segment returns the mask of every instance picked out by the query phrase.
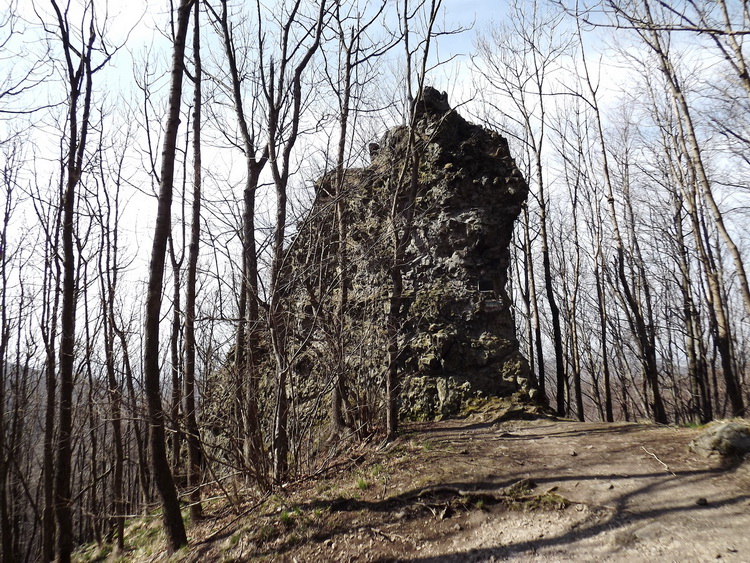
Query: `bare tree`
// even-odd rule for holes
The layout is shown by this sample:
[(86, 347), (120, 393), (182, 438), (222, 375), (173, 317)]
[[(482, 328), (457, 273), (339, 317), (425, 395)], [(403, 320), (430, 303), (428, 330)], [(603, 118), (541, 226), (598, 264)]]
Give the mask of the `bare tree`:
[[(68, 100), (67, 121), (68, 125), (67, 140), (68, 144), (65, 156), (65, 188), (62, 200), (63, 211), (62, 228), (63, 272), (59, 374), (59, 415), (56, 476), (55, 480), (56, 516), (58, 526), (57, 541), (58, 560), (62, 562), (69, 561), (73, 547), (73, 533), (71, 511), (72, 498), (71, 483), (72, 426), (76, 311), (76, 258), (74, 245), (76, 190), (83, 172), (92, 98), (93, 74), (105, 65), (111, 56), (103, 44), (97, 49), (96, 44), (101, 30), (97, 30), (93, 3), (89, 2), (84, 6), (89, 27), (88, 31), (71, 28), (66, 11), (62, 11), (55, 0), (50, 0), (57, 21), (55, 31), (49, 30), (60, 40), (64, 61)], [(98, 49), (103, 55), (103, 61), (95, 65), (93, 58)]]
[[(238, 421), (241, 425), (245, 463), (249, 467), (254, 467), (256, 477), (260, 483), (265, 483), (266, 463), (259, 416), (258, 396), (260, 379), (257, 348), (261, 327), (260, 300), (258, 278), (258, 254), (256, 242), (256, 197), (260, 176), (268, 161), (268, 144), (261, 146), (258, 120), (255, 116), (262, 113), (262, 97), (257, 80), (245, 80), (243, 76), (259, 74), (262, 69), (249, 66), (255, 63), (251, 60), (237, 58), (243, 51), (236, 42), (235, 28), (230, 20), (227, 2), (222, 0), (220, 13), (207, 4), (221, 36), (228, 65), (228, 74), (232, 101), (240, 133), (240, 144), (245, 160), (245, 182), (243, 192), (242, 237), (242, 269), (239, 292), (239, 317), (235, 347), (235, 365), (238, 378), (237, 385), (237, 409), (239, 413)], [(244, 89), (249, 81), (251, 86), (250, 99), (246, 99)]]
[(331, 421), (333, 435), (338, 434), (348, 424), (345, 419), (347, 399), (347, 388), (346, 313), (348, 305), (349, 266), (347, 250), (348, 226), (347, 222), (345, 185), (346, 169), (351, 157), (350, 132), (355, 125), (368, 79), (367, 74), (376, 60), (396, 45), (395, 38), (387, 38), (381, 42), (372, 42), (371, 33), (386, 9), (386, 2), (382, 2), (372, 8), (372, 13), (362, 14), (356, 4), (345, 7), (337, 2), (333, 9), (332, 26), (339, 48), (335, 50), (336, 62), (327, 72), (337, 101), (338, 119), (338, 141), (335, 153), (335, 183), (333, 187), (333, 196), (335, 200), (337, 283), (339, 289), (333, 318), (332, 339), (334, 370), (334, 380), (331, 401)]
[[(611, 0), (607, 4), (614, 12), (615, 16), (625, 22), (625, 26), (635, 30), (656, 57), (661, 72), (664, 77), (675, 104), (675, 110), (683, 124), (685, 147), (695, 173), (697, 183), (715, 224), (734, 264), (745, 309), (750, 316), (750, 290), (742, 256), (731, 234), (725, 224), (724, 215), (715, 199), (712, 183), (707, 172), (690, 105), (686, 96), (681, 79), (669, 51), (668, 33), (674, 29), (668, 18), (676, 13), (674, 9), (665, 4), (659, 3), (657, 7), (667, 13), (663, 22), (658, 20), (658, 16), (649, 0), (641, 0), (630, 2), (619, 2)], [(726, 59), (737, 72), (749, 96), (750, 85), (743, 54), (736, 37), (726, 3), (722, 1), (719, 4), (724, 19), (722, 23), (723, 31), (710, 26), (686, 28), (710, 35)], [(735, 410), (741, 406), (736, 397), (732, 402)], [(698, 13), (704, 15), (702, 24), (705, 24), (705, 12), (698, 7)], [(679, 16), (682, 21), (690, 21), (686, 16)], [(690, 2), (695, 8), (699, 4)]]
[[(122, 217), (121, 200), (125, 156), (127, 151), (123, 149), (121, 154), (115, 163), (113, 187), (108, 182), (109, 171), (105, 170), (104, 141), (102, 128), (100, 132), (99, 144), (99, 180), (103, 193), (101, 199), (98, 192), (92, 213), (97, 215), (100, 231), (100, 249), (98, 253), (98, 271), (102, 309), (102, 334), (106, 374), (114, 448), (112, 487), (114, 532), (117, 552), (123, 552), (125, 545), (124, 529), (127, 502), (124, 485), (125, 455), (125, 447), (123, 437), (123, 397), (122, 386), (117, 377), (117, 329), (116, 312), (119, 277), (122, 266), (120, 255), (121, 250), (118, 226)], [(125, 147), (130, 136), (129, 127), (125, 133), (125, 142), (120, 146)]]
[[(12, 388), (8, 381), (10, 372), (18, 370), (20, 366), (11, 364), (8, 359), (14, 322), (11, 315), (9, 299), (13, 297), (10, 287), (10, 280), (12, 261), (18, 250), (12, 248), (9, 233), (10, 222), (18, 203), (17, 184), (20, 165), (20, 147), (13, 143), (2, 147), (5, 164), (1, 175), (3, 200), (2, 221), (0, 228), (0, 545), (3, 555), (3, 560), (15, 561), (18, 554), (14, 546), (14, 536), (11, 521), (10, 500), (8, 496), (8, 479), (12, 459), (9, 454), (12, 449), (12, 434), (6, 426), (6, 408), (11, 404), (7, 395)], [(20, 318), (14, 321), (20, 323)]]
[(185, 311), (185, 363), (184, 386), (185, 414), (188, 451), (188, 484), (190, 488), (190, 508), (191, 522), (196, 522), (202, 519), (201, 490), (202, 451), (198, 426), (196, 408), (195, 376), (196, 370), (195, 311), (197, 269), (200, 239), (202, 171), (201, 146), (202, 108), (202, 68), (200, 42), (200, 4), (195, 1), (194, 8), (193, 37), (193, 57), (195, 66), (193, 76), (194, 88), (193, 101), (193, 195), (191, 221), (190, 245), (188, 263)]
[(40, 332), (45, 351), (44, 369), (45, 373), (45, 399), (43, 465), (42, 557), (44, 561), (54, 560), (55, 551), (54, 540), (56, 531), (54, 508), (55, 504), (54, 491), (54, 448), (56, 401), (56, 373), (57, 365), (56, 356), (59, 314), (61, 267), (57, 251), (59, 243), (62, 206), (45, 206), (41, 194), (32, 197), (36, 216), (44, 234), (43, 275), (41, 297)]
[(305, 100), (302, 89), (305, 73), (319, 47), (328, 8), (327, 0), (318, 0), (315, 15), (309, 17), (301, 13), (302, 1), (296, 0), (279, 18), (278, 58), (265, 59), (265, 39), (259, 34), (262, 61), (269, 66), (262, 68), (261, 81), (267, 105), (267, 155), (276, 195), (276, 209), (272, 248), (268, 311), (268, 323), (276, 369), (276, 394), (272, 438), (273, 479), (278, 482), (285, 478), (288, 470), (288, 429), (289, 405), (287, 387), (290, 366), (287, 355), (287, 334), (282, 295), (287, 281), (283, 278), (285, 251), (284, 245), (287, 222), (288, 187), (292, 166), (292, 153), (300, 134), (301, 116)]
[(161, 158), (160, 187), (150, 266), (144, 335), (144, 370), (145, 388), (150, 426), (150, 451), (151, 471), (162, 502), (164, 525), (170, 549), (174, 551), (187, 544), (187, 538), (180, 510), (176, 488), (166, 455), (164, 413), (161, 400), (159, 358), (159, 325), (166, 252), (170, 229), (176, 146), (180, 115), (186, 39), (190, 14), (194, 0), (181, 0), (177, 9), (177, 25), (173, 43), (171, 78), (167, 120)]
[[(711, 214), (714, 223), (734, 263), (740, 289), (746, 312), (750, 315), (750, 291), (741, 254), (725, 224), (723, 214), (714, 198), (712, 184), (706, 169), (703, 156), (693, 120), (693, 114), (684, 91), (681, 80), (669, 51), (669, 45), (660, 28), (649, 0), (643, 0), (636, 3), (623, 5), (613, 2), (609, 3), (619, 17), (623, 17), (635, 30), (655, 56), (674, 103), (674, 109), (680, 128), (680, 142), (696, 186)], [(738, 415), (744, 412), (744, 403), (738, 381), (731, 363), (731, 339), (727, 333), (728, 325), (723, 312), (723, 300), (716, 275), (709, 275), (709, 283), (714, 300), (714, 310), (716, 314), (718, 344), (723, 360), (723, 369), (727, 393), (732, 405), (733, 414)], [(705, 253), (701, 258), (708, 268), (712, 258)]]

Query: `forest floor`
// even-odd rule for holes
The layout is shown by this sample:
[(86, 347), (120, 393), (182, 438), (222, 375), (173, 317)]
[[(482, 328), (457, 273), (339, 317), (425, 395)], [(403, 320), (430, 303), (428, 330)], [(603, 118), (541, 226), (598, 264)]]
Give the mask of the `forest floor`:
[[(488, 412), (457, 420), (409, 425), (397, 440), (384, 446), (361, 447), (324, 474), (293, 485), (230, 513), (227, 506), (208, 507), (209, 518), (190, 529), (191, 546), (172, 556), (163, 555), (163, 540), (158, 538), (158, 520), (130, 524), (129, 544), (142, 528), (154, 530), (152, 545), (130, 548), (126, 561), (281, 561), (298, 562), (401, 561), (424, 562), (499, 561), (750, 561), (750, 462), (728, 468), (694, 454), (687, 446), (700, 430), (629, 423), (583, 423), (544, 417), (531, 420), (507, 420), (507, 413)], [(90, 551), (79, 560), (92, 560)]]

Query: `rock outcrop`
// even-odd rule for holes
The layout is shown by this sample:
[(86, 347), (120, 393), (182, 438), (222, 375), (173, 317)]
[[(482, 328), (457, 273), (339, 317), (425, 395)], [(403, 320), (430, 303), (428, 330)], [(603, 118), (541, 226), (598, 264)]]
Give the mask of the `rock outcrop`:
[[(417, 193), (413, 203), (413, 224), (403, 267), (403, 299), (400, 334), (402, 385), (400, 395), (402, 416), (415, 419), (432, 419), (458, 413), (468, 398), (516, 395), (534, 400), (538, 387), (519, 349), (506, 288), (513, 225), (528, 194), (527, 185), (509, 152), (507, 141), (500, 134), (469, 123), (449, 107), (446, 96), (429, 87), (418, 104), (416, 143), (420, 156)], [(308, 273), (291, 292), (297, 309), (322, 322), (321, 335), (339, 291), (336, 267), (335, 220), (336, 193), (345, 199), (345, 217), (348, 227), (347, 252), (348, 303), (347, 312), (347, 378), (379, 387), (386, 369), (385, 323), (391, 289), (389, 270), (393, 265), (393, 228), (403, 231), (409, 200), (394, 204), (394, 197), (408, 177), (405, 169), (408, 129), (402, 126), (389, 130), (379, 142), (370, 144), (371, 166), (346, 171), (342, 188), (335, 190), (336, 174), (331, 172), (317, 183), (317, 198), (292, 247), (290, 268)], [(296, 365), (314, 380), (330, 381), (320, 339), (307, 337), (312, 343)]]

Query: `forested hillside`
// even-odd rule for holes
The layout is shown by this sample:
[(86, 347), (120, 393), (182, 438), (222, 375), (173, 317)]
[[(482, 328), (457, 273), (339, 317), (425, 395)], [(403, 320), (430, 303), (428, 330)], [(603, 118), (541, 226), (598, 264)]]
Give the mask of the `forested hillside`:
[[(398, 397), (414, 366), (403, 360), (410, 342), (403, 329), (416, 324), (407, 312), (419, 289), (403, 284), (418, 257), (413, 218), (436, 176), (466, 179), (479, 165), (431, 159), (419, 103), (429, 86), (446, 95), (455, 113), (505, 138), (529, 192), (512, 235), (507, 276), (505, 254), (489, 280), (475, 279), (477, 292), (493, 291), (512, 316), (520, 352), (538, 381), (537, 401), (548, 402), (557, 415), (591, 421), (645, 421), (685, 425), (746, 414), (749, 392), (750, 294), (745, 264), (750, 252), (750, 78), (744, 43), (750, 34), (750, 14), (746, 2), (721, 0), (667, 3), (645, 0), (473, 2), (442, 0), (280, 0), (268, 3), (219, 0), (129, 3), (121, 8), (100, 0), (3, 0), (0, 16), (0, 144), (2, 223), (0, 234), (0, 547), (3, 561), (68, 561), (75, 546), (94, 541), (126, 550), (125, 520), (159, 508), (170, 550), (187, 543), (185, 505), (193, 525), (202, 518), (205, 499), (219, 497), (231, 505), (304, 476), (320, 474), (342, 453), (362, 442), (396, 438), (408, 400)], [(352, 223), (343, 178), (369, 167), (392, 129), (399, 127), (403, 149), (391, 164), (395, 179), (373, 199), (386, 219), (371, 228)], [(387, 259), (368, 306), (377, 307), (384, 350), (370, 350), (349, 324), (363, 302), (350, 282), (365, 269), (369, 244)], [(329, 219), (319, 229), (325, 276), (294, 266), (295, 241), (315, 212), (324, 188)], [(301, 304), (290, 299), (292, 286), (323, 300)], [(326, 349), (326, 355), (302, 357), (301, 349)], [(439, 341), (442, 327), (426, 326)]]

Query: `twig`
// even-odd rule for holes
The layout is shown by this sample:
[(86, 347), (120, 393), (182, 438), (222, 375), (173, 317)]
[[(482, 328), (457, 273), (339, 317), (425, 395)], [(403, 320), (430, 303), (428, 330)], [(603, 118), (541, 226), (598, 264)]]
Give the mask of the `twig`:
[(432, 512), (433, 517), (437, 517), (437, 513), (434, 508), (425, 503), (417, 501), (414, 503), (425, 507), (430, 510), (431, 514)]
[(669, 466), (660, 459), (653, 453), (649, 451), (643, 446), (640, 447), (646, 452), (646, 453), (650, 455), (660, 463), (665, 469), (667, 471), (673, 476), (677, 476), (676, 475), (669, 467)]

